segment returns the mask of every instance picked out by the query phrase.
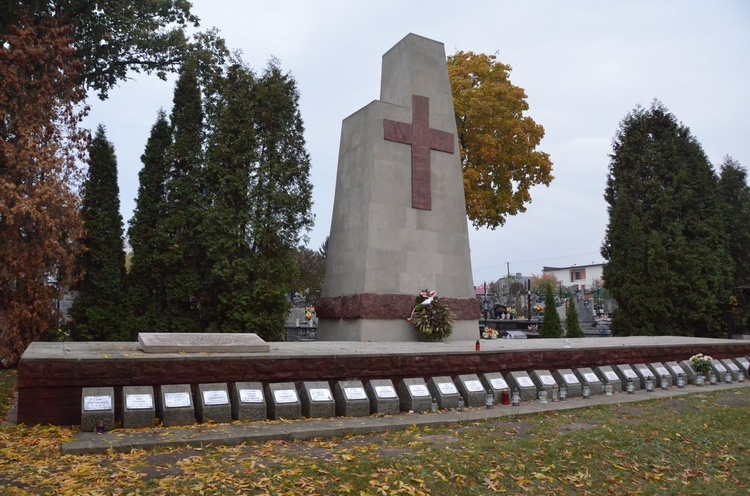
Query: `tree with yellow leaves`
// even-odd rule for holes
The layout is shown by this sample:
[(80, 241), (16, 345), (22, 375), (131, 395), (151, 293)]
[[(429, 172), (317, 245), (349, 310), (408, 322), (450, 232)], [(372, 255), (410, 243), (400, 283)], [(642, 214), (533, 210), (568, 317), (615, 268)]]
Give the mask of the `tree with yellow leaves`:
[(462, 166), (467, 213), (476, 228), (484, 226), (493, 229), (504, 224), (507, 216), (526, 211), (525, 205), (531, 201), (530, 188), (540, 184), (548, 185), (552, 180), (552, 163), (548, 154), (536, 149), (544, 135), (544, 128), (523, 113), (529, 109), (524, 90), (509, 81), (511, 67), (496, 60), (496, 56), (460, 51), (448, 58), (448, 69), (451, 82)]

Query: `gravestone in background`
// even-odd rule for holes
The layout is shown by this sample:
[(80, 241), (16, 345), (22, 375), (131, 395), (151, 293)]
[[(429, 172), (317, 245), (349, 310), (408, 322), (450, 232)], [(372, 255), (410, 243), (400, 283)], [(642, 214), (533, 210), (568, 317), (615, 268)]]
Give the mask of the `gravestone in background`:
[(101, 421), (104, 430), (109, 430), (115, 428), (115, 415), (114, 388), (109, 387), (82, 388), (81, 415), (81, 432), (94, 432)]
[(345, 119), (342, 127), (333, 214), (328, 247), (325, 279), (320, 300), (316, 307), (319, 323), (317, 336), (319, 340), (368, 341), (417, 341), (421, 337), (407, 320), (414, 305), (414, 299), (423, 289), (436, 290), (438, 297), (449, 306), (454, 315), (453, 332), (449, 340), (475, 340), (478, 336), (479, 303), (474, 296), (462, 174), (451, 91), (443, 44), (410, 33), (383, 56), (380, 98)]
[(152, 386), (123, 386), (122, 393), (123, 400), (122, 405), (123, 411), (122, 420), (124, 428), (137, 428), (154, 427), (156, 412), (156, 403), (154, 399), (154, 392)]

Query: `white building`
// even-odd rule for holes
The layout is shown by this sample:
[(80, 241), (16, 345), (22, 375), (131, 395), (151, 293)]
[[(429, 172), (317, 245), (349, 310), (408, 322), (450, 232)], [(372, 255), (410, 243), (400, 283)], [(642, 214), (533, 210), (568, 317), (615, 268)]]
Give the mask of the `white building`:
[(599, 264), (579, 265), (575, 265), (567, 267), (544, 267), (542, 271), (545, 274), (550, 274), (555, 276), (564, 286), (573, 290), (588, 291), (597, 289), (601, 287), (603, 283), (603, 270), (604, 264)]

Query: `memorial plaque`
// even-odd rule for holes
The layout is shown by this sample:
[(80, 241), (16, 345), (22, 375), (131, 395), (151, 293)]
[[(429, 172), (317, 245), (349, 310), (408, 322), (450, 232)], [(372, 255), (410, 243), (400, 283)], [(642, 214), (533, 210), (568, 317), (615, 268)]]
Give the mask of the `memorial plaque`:
[(232, 421), (232, 410), (229, 399), (229, 394), (226, 383), (198, 384), (198, 395), (196, 399), (196, 412), (199, 422), (203, 423), (207, 422), (222, 423), (227, 423)]
[(336, 414), (336, 405), (328, 382), (322, 381), (306, 381), (298, 384), (298, 392), (302, 406), (302, 412), (305, 417), (310, 418), (323, 418), (334, 417)]
[(270, 352), (270, 345), (255, 334), (247, 333), (139, 333), (138, 338), (141, 349), (144, 353), (264, 353)]
[(636, 391), (641, 389), (641, 384), (640, 379), (637, 374), (629, 364), (619, 364), (612, 367), (620, 379), (623, 386), (623, 390), (627, 389), (628, 378), (632, 380), (633, 387)]
[(282, 404), (289, 403), (295, 403), (299, 401), (298, 396), (296, 390), (274, 390), (273, 394), (276, 403)]
[(179, 392), (175, 393), (166, 393), (164, 396), (164, 404), (166, 408), (180, 408), (189, 407), (191, 404), (190, 394), (185, 392)]
[(609, 366), (600, 366), (595, 368), (595, 372), (596, 374), (602, 382), (611, 385), (612, 389), (612, 392), (616, 393), (623, 391), (625, 385), (620, 379), (616, 372)]
[(309, 391), (310, 397), (311, 402), (328, 402), (333, 400), (330, 389), (312, 388)]
[(204, 404), (208, 406), (221, 405), (225, 405), (229, 404), (229, 399), (226, 391), (215, 391), (204, 391), (203, 396)]
[(83, 399), (84, 404), (82, 409), (85, 411), (93, 411), (112, 410), (112, 398), (109, 396), (84, 396)]
[(561, 388), (565, 386), (567, 393), (567, 397), (572, 398), (581, 396), (582, 386), (578, 378), (572, 369), (559, 369), (553, 372), (553, 376)]
[(284, 419), (294, 420), (302, 417), (302, 405), (296, 389), (293, 383), (288, 382), (286, 383), (271, 383), (266, 385), (265, 390), (265, 396), (267, 401), (268, 417), (273, 420)]
[(156, 415), (156, 406), (154, 398), (153, 386), (124, 386), (122, 391), (123, 399), (122, 424), (125, 429), (154, 427)]
[(744, 373), (746, 377), (747, 378), (750, 373), (750, 362), (747, 358), (743, 357), (736, 357), (738, 358), (734, 358), (734, 361), (740, 368)]
[(421, 384), (412, 384), (408, 386), (410, 394), (415, 397), (421, 397), (430, 396), (429, 391), (426, 386), (427, 385)]
[(400, 408), (402, 411), (423, 412), (430, 411), (432, 403), (431, 395), (423, 378), (406, 378), (399, 381), (398, 394), (400, 401)]
[(460, 395), (463, 397), (465, 405), (468, 407), (484, 406), (486, 403), (486, 398), (487, 394), (479, 378), (476, 374), (465, 374), (457, 376), (454, 382), (456, 385)]
[(110, 387), (96, 387), (92, 388), (82, 388), (81, 405), (81, 432), (92, 432), (96, 431), (98, 426), (102, 432), (112, 429), (115, 425), (114, 399), (114, 388)]
[(159, 395), (157, 405), (157, 414), (165, 427), (187, 425), (195, 424), (195, 407), (192, 400), (192, 391), (190, 385), (186, 384), (180, 384), (178, 385), (164, 385), (159, 388)]
[(530, 372), (530, 377), (538, 391), (543, 390), (547, 391), (549, 397), (550, 397), (554, 386), (556, 382), (549, 370), (534, 370)]
[(495, 404), (500, 404), (502, 399), (502, 392), (507, 390), (508, 398), (510, 400), (510, 387), (501, 373), (497, 372), (480, 374), (480, 379), (485, 389), (493, 394), (493, 399)]
[(575, 369), (575, 372), (578, 377), (579, 381), (583, 384), (584, 380), (590, 387), (591, 395), (595, 395), (604, 394), (604, 385), (599, 378), (595, 372), (591, 368), (585, 367)]
[(438, 387), (441, 393), (446, 395), (451, 394), (458, 394), (458, 391), (453, 382), (442, 382), (437, 384)]
[(344, 389), (344, 394), (347, 400), (367, 400), (368, 398), (364, 388), (360, 387), (349, 387)]
[(689, 384), (695, 384), (695, 379), (696, 381), (697, 374), (695, 370), (688, 360), (683, 360), (679, 362), (681, 367), (684, 371), (686, 375), (687, 380)]
[(654, 375), (654, 372), (645, 364), (636, 364), (632, 366), (634, 370), (638, 376), (640, 381), (640, 389), (645, 389), (647, 377), (651, 377), (654, 382), (655, 386), (658, 384)]
[(506, 379), (512, 391), (514, 389), (518, 390), (522, 401), (533, 401), (537, 399), (537, 388), (533, 381), (527, 372), (523, 371), (513, 371), (506, 375)]
[(656, 362), (648, 364), (648, 365), (654, 376), (654, 381), (655, 387), (659, 387), (662, 376), (666, 376), (668, 387), (675, 385), (675, 382), (669, 370), (661, 363)]
[(334, 394), (336, 406), (336, 414), (340, 416), (354, 417), (361, 416), (366, 416), (370, 414), (370, 401), (366, 391), (361, 381), (353, 380), (348, 381), (339, 381), (334, 388)]
[(365, 382), (365, 388), (369, 397), (371, 414), (382, 415), (397, 414), (400, 410), (400, 400), (390, 379), (375, 379)]
[(732, 375), (733, 380), (737, 380), (740, 369), (731, 359), (722, 359), (721, 362), (724, 365), (726, 370)]
[(519, 386), (524, 387), (534, 387), (533, 381), (532, 381), (530, 377), (525, 377), (521, 376), (523, 377), (519, 377), (517, 383), (518, 381)]
[(429, 390), (433, 398), (437, 401), (439, 409), (456, 409), (459, 405), (459, 392), (453, 380), (450, 376), (431, 377), (427, 384)]
[(265, 420), (268, 416), (268, 412), (266, 400), (263, 390), (263, 385), (259, 382), (236, 382), (231, 384), (229, 390), (231, 397), (231, 414), (233, 420), (248, 421), (260, 421)]

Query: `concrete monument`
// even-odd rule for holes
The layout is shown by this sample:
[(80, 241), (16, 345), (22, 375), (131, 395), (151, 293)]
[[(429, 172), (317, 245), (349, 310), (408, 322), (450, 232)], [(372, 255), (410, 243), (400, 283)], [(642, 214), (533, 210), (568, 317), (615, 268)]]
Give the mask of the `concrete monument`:
[(451, 90), (443, 44), (410, 33), (383, 56), (380, 98), (343, 120), (334, 206), (322, 298), (316, 308), (319, 319), (317, 339), (356, 341), (415, 341), (421, 337), (407, 320), (414, 305), (414, 299), (423, 289), (436, 290), (438, 296), (452, 311), (454, 318), (453, 332), (449, 340), (475, 340), (478, 336), (479, 303), (474, 297), (463, 182)]

